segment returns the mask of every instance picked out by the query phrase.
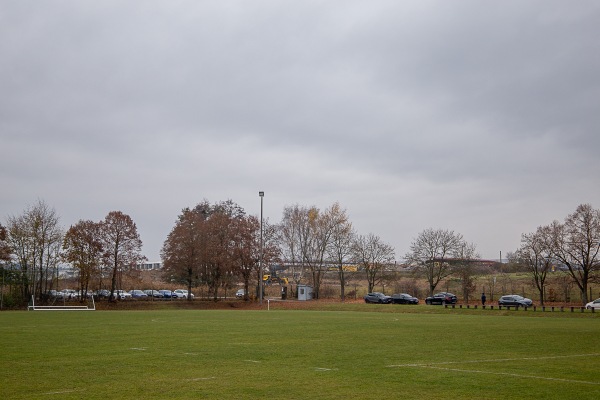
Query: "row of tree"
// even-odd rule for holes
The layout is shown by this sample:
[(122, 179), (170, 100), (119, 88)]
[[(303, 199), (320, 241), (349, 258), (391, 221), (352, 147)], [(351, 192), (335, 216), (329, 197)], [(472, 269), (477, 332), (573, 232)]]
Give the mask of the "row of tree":
[[(345, 210), (336, 203), (325, 209), (296, 205), (284, 207), (281, 222), (277, 224), (261, 221), (255, 216), (247, 215), (243, 209), (231, 200), (212, 204), (205, 200), (192, 208), (183, 208), (161, 249), (165, 281), (185, 283), (190, 291), (195, 287), (205, 285), (216, 300), (219, 289), (235, 286), (242, 280), (247, 296), (262, 279), (261, 273), (276, 265), (285, 266), (293, 284), (308, 283), (312, 285), (314, 296), (319, 299), (325, 272), (334, 270), (337, 274), (342, 301), (346, 295), (346, 287), (354, 279), (366, 279), (369, 292), (382, 282), (395, 264), (395, 250), (375, 234), (361, 235), (355, 231)], [(26, 299), (33, 295), (40, 297), (55, 286), (58, 278), (58, 263), (70, 263), (78, 272), (80, 290), (85, 291), (110, 286), (111, 294), (119, 288), (118, 275), (132, 270), (145, 259), (141, 253), (142, 243), (135, 224), (128, 215), (118, 211), (111, 212), (100, 222), (81, 220), (63, 233), (56, 213), (41, 200), (36, 205), (27, 209), (21, 216), (8, 218), (7, 228), (0, 226), (0, 262), (11, 263), (18, 267), (8, 269), (8, 281), (17, 288), (21, 298)], [(559, 265), (570, 273), (586, 302), (588, 285), (598, 280), (600, 241), (600, 212), (589, 205), (582, 205), (562, 223), (556, 221), (522, 237), (521, 247), (509, 256), (511, 261), (528, 269), (543, 301), (546, 278), (549, 271)], [(483, 271), (475, 245), (466, 241), (461, 234), (441, 229), (426, 229), (417, 235), (405, 256), (406, 264), (419, 277), (426, 279), (431, 295), (443, 281), (453, 277), (462, 283), (463, 298), (467, 301), (475, 289), (474, 278)], [(361, 274), (354, 273), (347, 265), (359, 266)]]
[(395, 263), (395, 252), (392, 246), (384, 242), (375, 234), (360, 235), (355, 232), (345, 210), (336, 203), (323, 211), (315, 207), (308, 207), (296, 205), (284, 208), (282, 222), (277, 226), (276, 233), (277, 243), (283, 258), (288, 265), (293, 281), (297, 284), (306, 279), (305, 274), (309, 274), (308, 280), (313, 286), (313, 293), (318, 299), (325, 270), (336, 270), (339, 279), (341, 299), (345, 300), (345, 288), (353, 276), (344, 266), (355, 263), (365, 271), (369, 292), (381, 281), (387, 268)]
[[(578, 206), (574, 213), (567, 216), (562, 223), (556, 220), (550, 224), (538, 227), (535, 232), (523, 234), (520, 247), (514, 252), (508, 254), (508, 258), (513, 267), (526, 270), (530, 274), (532, 283), (538, 289), (540, 302), (544, 305), (547, 280), (551, 271), (565, 271), (579, 290), (583, 305), (589, 301), (588, 290), (590, 284), (600, 282), (600, 210), (595, 209), (589, 204), (583, 204)], [(469, 297), (474, 290), (474, 277), (478, 274), (486, 272), (485, 264), (479, 260), (475, 245), (466, 242), (460, 234), (445, 230), (426, 229), (412, 243), (409, 252), (405, 257), (407, 263), (414, 268), (416, 272), (427, 280), (431, 295), (441, 281), (452, 276), (461, 282), (464, 300), (468, 301)]]
[[(203, 284), (207, 286), (209, 291), (216, 301), (219, 288), (233, 286), (241, 278), (244, 284), (247, 299), (251, 279), (254, 273), (258, 273), (261, 256), (261, 249), (265, 261), (269, 263), (277, 259), (277, 249), (274, 243), (273, 229), (270, 225), (265, 229), (266, 239), (261, 247), (261, 223), (255, 216), (250, 216), (238, 205), (231, 201), (222, 202), (212, 205), (206, 200), (191, 208), (185, 208), (178, 217), (175, 225), (167, 237), (161, 251), (165, 280), (172, 282), (185, 282), (190, 293), (193, 287)], [(258, 274), (255, 279), (260, 279)]]
[(513, 253), (509, 255), (509, 259), (513, 262), (523, 266), (529, 271), (533, 282), (539, 293), (540, 301), (543, 306), (545, 298), (545, 290), (549, 273), (557, 268), (566, 270), (580, 291), (583, 304), (588, 303), (588, 288), (591, 283), (599, 283), (600, 277), (600, 210), (595, 209), (589, 204), (583, 204), (577, 207), (576, 211), (565, 218), (563, 223), (556, 220), (550, 224), (538, 227), (535, 232), (523, 234), (520, 247)]
[(33, 296), (39, 299), (57, 286), (60, 263), (68, 263), (78, 272), (79, 286), (83, 295), (87, 294), (92, 279), (99, 281), (100, 287), (105, 286), (102, 281), (105, 276), (110, 278), (111, 297), (117, 288), (117, 277), (119, 272), (139, 263), (145, 259), (141, 253), (142, 243), (135, 224), (129, 216), (118, 211), (111, 212), (100, 222), (81, 220), (64, 232), (59, 223), (59, 218), (54, 210), (42, 201), (38, 201), (35, 205), (26, 209), (22, 215), (9, 217), (6, 228), (0, 225), (0, 260), (11, 264), (13, 268), (3, 268), (3, 279), (8, 282), (21, 299), (26, 300)]
[[(269, 267), (284, 264), (289, 266), (293, 284), (310, 283), (314, 288), (314, 296), (318, 299), (324, 273), (333, 269), (338, 273), (342, 296), (351, 277), (345, 266), (349, 264), (356, 264), (365, 270), (370, 292), (382, 280), (385, 269), (394, 263), (394, 248), (373, 234), (364, 236), (355, 234), (346, 212), (337, 203), (322, 211), (316, 207), (290, 206), (285, 208), (281, 224), (261, 223), (256, 216), (247, 215), (242, 207), (231, 201), (212, 204), (205, 200), (192, 208), (185, 208), (178, 217), (161, 250), (164, 278), (168, 282), (185, 283), (190, 291), (195, 287), (205, 285), (216, 300), (219, 288), (236, 286), (241, 279), (248, 295), (262, 279), (261, 271), (269, 272)], [(77, 272), (82, 295), (93, 289), (110, 287), (112, 297), (116, 289), (120, 289), (117, 278), (123, 273), (129, 272), (145, 259), (141, 253), (142, 243), (135, 224), (129, 216), (117, 211), (111, 212), (100, 222), (81, 220), (64, 232), (60, 227), (57, 213), (41, 200), (36, 205), (25, 210), (22, 215), (9, 217), (7, 227), (1, 229), (2, 256), (5, 261), (13, 261), (7, 280), (18, 290), (21, 299), (28, 299), (32, 294), (39, 298), (57, 286), (59, 263), (69, 263)]]
[(242, 279), (247, 297), (250, 288), (262, 281), (261, 271), (270, 271), (265, 266), (284, 265), (295, 286), (303, 282), (312, 283), (314, 296), (318, 299), (324, 272), (334, 269), (338, 272), (342, 299), (345, 295), (345, 286), (350, 279), (344, 266), (352, 263), (361, 265), (366, 272), (370, 291), (381, 278), (384, 267), (394, 263), (394, 250), (390, 245), (383, 243), (376, 235), (360, 236), (355, 233), (345, 211), (337, 203), (322, 211), (315, 207), (289, 206), (284, 209), (282, 223), (274, 225), (267, 222), (261, 223), (256, 217), (246, 215), (241, 207), (230, 201), (212, 205), (205, 201), (190, 209), (184, 209), (166, 240), (161, 252), (166, 278), (171, 281), (185, 281), (190, 289), (198, 284), (205, 284), (216, 299), (218, 288), (228, 286)]

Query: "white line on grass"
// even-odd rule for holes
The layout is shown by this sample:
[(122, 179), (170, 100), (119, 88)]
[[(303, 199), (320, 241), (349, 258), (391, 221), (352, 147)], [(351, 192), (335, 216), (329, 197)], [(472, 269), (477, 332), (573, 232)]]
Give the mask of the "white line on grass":
[(315, 367), (315, 371), (321, 371), (319, 372), (328, 371), (336, 371), (339, 369), (335, 368), (325, 368)]
[(463, 364), (474, 363), (508, 362), (509, 361), (537, 360), (568, 358), (583, 357), (600, 356), (600, 353), (592, 353), (588, 354), (565, 355), (555, 356), (529, 357), (516, 358), (494, 359), (475, 360), (453, 361), (444, 362), (422, 363), (399, 364), (393, 365), (388, 365), (387, 368), (410, 367), (427, 367), (437, 365)]
[(576, 380), (567, 379), (561, 378), (555, 378), (539, 376), (531, 375), (526, 375), (510, 373), (499, 372), (495, 372), (476, 370), (472, 370), (453, 368), (449, 368), (433, 366), (423, 366), (419, 367), (426, 368), (436, 369), (457, 372), (470, 373), (476, 373), (494, 375), (498, 375), (515, 377), (522, 378), (528, 378), (545, 380), (565, 382), (581, 384), (600, 385), (600, 382), (595, 382)]
[(66, 389), (68, 390), (63, 390), (48, 392), (44, 393), (44, 395), (63, 394), (83, 391), (83, 389)]
[(416, 363), (406, 364), (388, 365), (387, 368), (412, 367), (436, 369), (457, 372), (475, 373), (508, 376), (523, 378), (529, 378), (574, 383), (596, 385), (600, 385), (600, 382), (595, 382), (557, 378), (529, 375), (500, 372), (496, 372), (477, 370), (473, 370), (454, 368), (442, 367), (442, 365), (463, 364), (485, 363), (533, 360), (542, 360), (568, 358), (585, 357), (591, 357), (600, 356), (600, 353), (591, 353), (587, 354), (566, 355), (556, 356), (529, 357), (517, 358), (494, 359), (480, 360), (453, 361), (432, 363)]
[(262, 361), (252, 360), (243, 360), (246, 362), (256, 363), (260, 363)]
[(217, 379), (214, 377), (202, 377), (198, 378), (195, 378), (187, 379), (187, 381), (199, 381), (208, 380)]
[(143, 351), (147, 350), (147, 348), (143, 347), (139, 348), (133, 347), (134, 348), (130, 348), (130, 350)]

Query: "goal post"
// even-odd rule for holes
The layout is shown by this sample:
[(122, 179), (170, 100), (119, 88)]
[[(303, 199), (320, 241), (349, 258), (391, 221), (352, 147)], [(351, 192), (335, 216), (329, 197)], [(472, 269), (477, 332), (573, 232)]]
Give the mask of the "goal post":
[(87, 305), (51, 305), (36, 305), (34, 297), (33, 295), (28, 305), (28, 310), (37, 311), (95, 311), (95, 303), (93, 295), (88, 300)]

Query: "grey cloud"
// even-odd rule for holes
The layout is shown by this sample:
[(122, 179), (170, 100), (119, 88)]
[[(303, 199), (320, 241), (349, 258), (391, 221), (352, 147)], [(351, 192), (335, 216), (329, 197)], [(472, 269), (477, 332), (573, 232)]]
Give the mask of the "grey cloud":
[(275, 220), (285, 204), (301, 203), (325, 207), (335, 200), (346, 206), (362, 228), (380, 233), (401, 250), (421, 228), (456, 224), (477, 235), (477, 222), (462, 222), (466, 217), (504, 226), (513, 219), (528, 222), (504, 228), (496, 244), (486, 231), (483, 254), (515, 244), (514, 230), (545, 223), (598, 196), (595, 187), (580, 197), (579, 185), (596, 180), (598, 146), (599, 46), (600, 6), (588, 1), (567, 4), (558, 1), (490, 2), (464, 1), (234, 2), (96, 2), (60, 1), (3, 3), (0, 19), (0, 135), (5, 156), (0, 160), (0, 181), (11, 186), (10, 200), (0, 203), (5, 212), (16, 213), (39, 197), (58, 208), (72, 209), (65, 218), (75, 220), (121, 208), (136, 214), (154, 255), (179, 210), (205, 198), (215, 201), (231, 198), (256, 213), (256, 190), (269, 193), (269, 216)]

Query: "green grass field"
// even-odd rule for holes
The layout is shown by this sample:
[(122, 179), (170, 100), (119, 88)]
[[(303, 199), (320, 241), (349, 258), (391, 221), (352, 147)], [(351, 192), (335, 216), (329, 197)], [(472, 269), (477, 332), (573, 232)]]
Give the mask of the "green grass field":
[(589, 314), (512, 312), (475, 310), (450, 310), (428, 306), (406, 307), (400, 306), (352, 305), (346, 309), (342, 303), (333, 311), (279, 310), (178, 310), (59, 312), (0, 312), (0, 399), (189, 399), (194, 398), (217, 399), (415, 399), (438, 398), (461, 399), (600, 399), (600, 316)]

